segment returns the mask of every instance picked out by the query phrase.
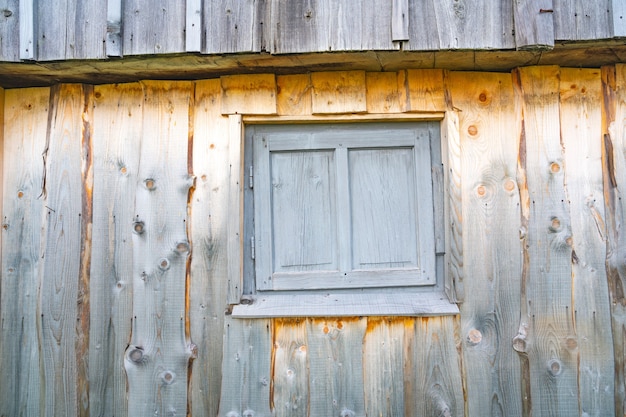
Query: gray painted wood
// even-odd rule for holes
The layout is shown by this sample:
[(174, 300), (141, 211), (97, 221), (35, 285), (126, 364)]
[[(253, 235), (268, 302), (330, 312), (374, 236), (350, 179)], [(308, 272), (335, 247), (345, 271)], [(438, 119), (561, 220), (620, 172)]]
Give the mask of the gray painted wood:
[(21, 0), (19, 4), (18, 16), (19, 20), (19, 43), (16, 45), (10, 45), (14, 48), (19, 47), (19, 60), (30, 60), (37, 59), (36, 26), (36, 9), (34, 4), (34, 0)]
[(124, 368), (124, 354), (131, 336), (133, 271), (132, 226), (135, 216), (135, 194), (138, 175), (142, 127), (143, 87), (139, 84), (121, 85), (95, 87), (93, 144), (94, 172), (93, 230), (92, 237), (94, 251), (91, 258), (90, 289), (91, 297), (90, 333), (89, 390), (90, 411), (94, 415), (128, 416), (127, 383)]
[(42, 347), (39, 341), (41, 335), (39, 299), (40, 293), (43, 245), (41, 234), (45, 235), (46, 227), (43, 216), (46, 199), (44, 187), (45, 165), (41, 155), (45, 152), (49, 102), (49, 87), (21, 90), (10, 90), (5, 93), (4, 170), (3, 226), (2, 269), (0, 292), (0, 372), (10, 383), (0, 384), (0, 415), (42, 415), (41, 403), (42, 373), (40, 366)]
[(394, 0), (392, 3), (392, 39), (394, 42), (401, 41), (409, 41), (409, 0)]
[(202, 48), (202, 34), (203, 30), (202, 21), (202, 0), (186, 0), (186, 11), (185, 48), (186, 52), (200, 52)]
[(123, 5), (123, 12), (122, 16), (123, 24), (123, 55), (127, 55), (172, 53), (185, 51), (185, 29), (186, 17), (185, 2), (177, 0), (124, 0)]
[(612, 19), (612, 36), (617, 37), (622, 37), (626, 36), (626, 1), (622, 0), (611, 0), (610, 4), (611, 8), (610, 11), (610, 15)]
[(122, 0), (107, 0), (107, 23), (106, 46), (106, 55), (110, 56), (123, 57), (122, 44)]
[(612, 21), (610, 13), (611, 9), (611, 0), (598, 0), (593, 2), (582, 0), (553, 0), (554, 6), (554, 34), (555, 40), (579, 40), (602, 39), (613, 37), (612, 29)]
[(526, 1), (513, 1), (513, 7), (515, 38), (516, 50), (553, 48), (554, 44), (554, 37), (553, 0), (530, 0)]
[(489, 416), (522, 415), (521, 388), (521, 365), (519, 355), (510, 347), (519, 323), (520, 299), (519, 294), (522, 259), (520, 254), (519, 233), (520, 226), (519, 191), (516, 178), (520, 118), (515, 114), (513, 85), (509, 74), (470, 73), (461, 77), (456, 72), (449, 75), (449, 86), (452, 99), (459, 112), (463, 192), (463, 275), (469, 278), (464, 282), (465, 297), (461, 306), (461, 329), (466, 386), (468, 414)]
[(205, 42), (204, 53), (260, 52), (265, 49), (265, 43), (264, 34), (269, 22), (266, 23), (266, 7), (270, 0), (224, 0), (219, 2), (213, 1), (204, 1), (203, 17), (206, 22), (202, 40)]
[(229, 115), (228, 130), (228, 174), (229, 178), (228, 189), (228, 200), (227, 241), (228, 290), (227, 299), (228, 304), (237, 304), (241, 299), (243, 284), (243, 219), (243, 183), (244, 179), (243, 154), (244, 135), (242, 118), (241, 114)]
[(460, 0), (433, 1), (411, 2), (409, 7), (410, 13), (409, 42), (404, 45), (404, 50), (469, 49), (482, 48), (495, 49), (503, 49), (514, 48), (513, 23), (513, 9), (510, 1), (498, 2), (487, 0), (476, 1)]
[(188, 82), (149, 82), (144, 83), (144, 99), (141, 144), (138, 178), (136, 185), (135, 223), (125, 225), (133, 229), (133, 294), (132, 337), (126, 353), (124, 365), (128, 380), (128, 415), (183, 414), (187, 411), (187, 381), (188, 362), (193, 350), (186, 331), (186, 295), (187, 264), (190, 248), (187, 233), (187, 200), (192, 181), (188, 171), (189, 107), (192, 96), (192, 84)]

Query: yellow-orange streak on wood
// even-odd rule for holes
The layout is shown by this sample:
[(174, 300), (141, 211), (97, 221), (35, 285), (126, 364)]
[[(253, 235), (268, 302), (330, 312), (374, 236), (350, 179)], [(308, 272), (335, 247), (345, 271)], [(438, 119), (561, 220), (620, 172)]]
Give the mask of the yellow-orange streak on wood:
[(221, 104), (222, 115), (223, 114), (275, 115), (277, 110), (277, 94), (276, 79), (274, 74), (256, 74), (252, 75), (240, 75), (224, 76), (220, 78), (222, 91)]
[(305, 116), (312, 114), (312, 101), (311, 96), (312, 88), (310, 74), (298, 74), (296, 75), (284, 75), (276, 77), (277, 87), (277, 115)]
[(312, 102), (312, 114), (319, 114), (363, 113), (367, 111), (366, 100), (365, 71), (338, 71), (336, 72), (319, 72), (311, 74), (311, 81), (313, 89)]

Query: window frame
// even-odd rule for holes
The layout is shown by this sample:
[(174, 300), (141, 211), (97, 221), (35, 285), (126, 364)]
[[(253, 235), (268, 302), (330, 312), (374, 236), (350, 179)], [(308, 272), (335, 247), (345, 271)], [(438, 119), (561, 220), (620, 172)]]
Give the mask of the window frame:
[[(239, 143), (240, 147), (234, 146), (231, 152), (231, 174), (235, 174), (235, 178), (231, 178), (231, 186), (238, 190), (230, 196), (236, 196), (229, 206), (239, 206), (240, 217), (232, 216), (229, 225), (229, 289), (233, 289), (231, 300), (231, 314), (237, 318), (287, 317), (360, 316), (384, 315), (399, 316), (430, 316), (458, 314), (459, 310), (450, 289), (451, 276), (456, 265), (453, 258), (451, 266), (450, 252), (449, 201), (447, 173), (448, 145), (447, 133), (454, 121), (443, 112), (438, 113), (404, 114), (394, 116), (369, 114), (359, 115), (291, 117), (279, 116), (251, 116), (231, 115), (231, 145)], [(254, 267), (250, 271), (250, 263), (245, 261), (254, 250), (252, 242), (244, 237), (250, 234), (250, 222), (245, 220), (254, 214), (244, 204), (244, 198), (250, 198), (247, 182), (251, 181), (250, 160), (252, 152), (245, 152), (245, 128), (262, 124), (358, 123), (379, 122), (416, 122), (429, 121), (438, 123), (439, 140), (441, 145), (442, 172), (432, 172), (433, 177), (439, 177), (443, 200), (435, 203), (444, 206), (434, 208), (445, 212), (440, 224), (436, 224), (436, 244), (447, 248), (436, 250), (441, 252), (436, 263), (436, 284), (431, 287), (387, 287), (308, 290), (256, 290)], [(234, 252), (240, 253), (237, 257), (230, 256)]]

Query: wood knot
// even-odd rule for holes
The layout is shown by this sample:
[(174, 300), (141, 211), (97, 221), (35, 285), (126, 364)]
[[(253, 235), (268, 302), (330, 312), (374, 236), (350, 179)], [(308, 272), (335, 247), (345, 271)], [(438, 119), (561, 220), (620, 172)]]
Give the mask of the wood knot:
[(476, 126), (474, 125), (470, 125), (467, 130), (469, 135), (472, 136), (476, 136), (478, 134), (478, 130)]
[(511, 192), (515, 190), (515, 181), (509, 178), (504, 183), (504, 188), (507, 192)]
[(527, 349), (527, 342), (525, 336), (521, 335), (517, 335), (513, 340), (513, 349), (518, 352), (521, 353), (526, 353)]
[(179, 254), (183, 254), (188, 252), (189, 250), (189, 243), (185, 241), (180, 241), (182, 242), (178, 242), (176, 246), (176, 250)]
[(137, 221), (133, 223), (133, 229), (134, 233), (139, 234), (143, 234), (145, 230), (145, 226), (143, 221)]
[(129, 352), (128, 356), (131, 361), (135, 363), (140, 363), (144, 361), (144, 352), (142, 348), (140, 347), (133, 347)]
[(557, 359), (550, 359), (547, 364), (548, 372), (553, 376), (559, 376), (562, 372), (562, 362)]
[(167, 370), (169, 371), (165, 371), (161, 374), (161, 378), (164, 383), (168, 385), (172, 384), (174, 381), (176, 376), (174, 372)]
[(556, 217), (552, 217), (550, 226), (549, 227), (550, 231), (555, 232), (559, 231), (561, 227), (561, 223), (559, 219)]
[(13, 14), (13, 12), (12, 11), (8, 9), (4, 9), (3, 12), (4, 17), (8, 17), (7, 18), (12, 16)]
[(482, 334), (479, 330), (475, 329), (471, 329), (468, 333), (467, 339), (469, 344), (474, 346), (479, 344), (482, 340)]
[(550, 169), (551, 173), (555, 174), (560, 172), (561, 170), (561, 166), (559, 163), (555, 162), (553, 162), (552, 164), (551, 162)]
[(158, 267), (163, 271), (165, 271), (169, 269), (170, 267), (170, 261), (166, 258), (162, 258), (159, 260)]
[(145, 186), (148, 190), (152, 191), (156, 188), (155, 184), (155, 180), (151, 178), (149, 178), (144, 181)]

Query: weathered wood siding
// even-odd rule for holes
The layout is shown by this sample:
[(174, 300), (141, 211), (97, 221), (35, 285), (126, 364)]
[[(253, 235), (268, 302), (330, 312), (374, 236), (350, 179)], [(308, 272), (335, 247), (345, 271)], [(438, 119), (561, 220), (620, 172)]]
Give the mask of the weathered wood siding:
[[(416, 70), (382, 73), (355, 71), (284, 75), (231, 76), (194, 82), (153, 81), (97, 86), (63, 84), (50, 88), (11, 89), (4, 92), (2, 231), (2, 274), (0, 284), (0, 372), (7, 383), (0, 384), (0, 416), (75, 415), (310, 416), (481, 416), (522, 415), (561, 416), (623, 416), (625, 408), (626, 261), (624, 188), (626, 179), (626, 66), (572, 70), (555, 66), (521, 68), (510, 74)], [(462, 302), (459, 315), (440, 317), (350, 317), (237, 319), (228, 312), (245, 290), (241, 279), (242, 125), (274, 119), (285, 123), (304, 120), (400, 120), (424, 118), (441, 119), (448, 161), (447, 283), (450, 296)]]
[(411, 1), (405, 0), (316, 0), (293, 2), (278, 0), (184, 0), (128, 0), (91, 1), (69, 0), (3, 0), (0, 5), (0, 60), (14, 62), (21, 60), (51, 61), (69, 59), (104, 59), (108, 56), (119, 56), (197, 52), (208, 54), (267, 52), (274, 54), (339, 51), (392, 50), (429, 51), (459, 49), (463, 50), (550, 49), (559, 41), (581, 41), (619, 38), (626, 35), (626, 3), (622, 0), (548, 0), (544, 1), (438, 0)]

